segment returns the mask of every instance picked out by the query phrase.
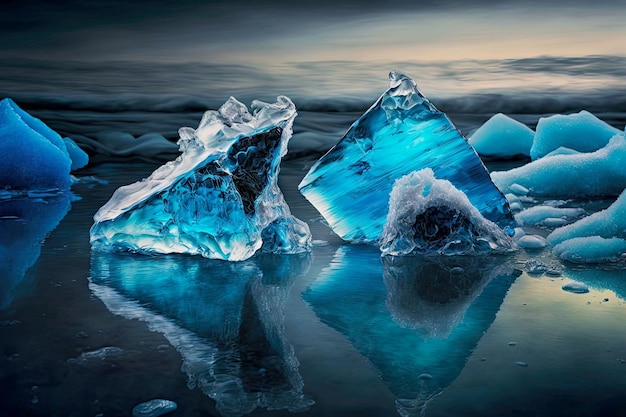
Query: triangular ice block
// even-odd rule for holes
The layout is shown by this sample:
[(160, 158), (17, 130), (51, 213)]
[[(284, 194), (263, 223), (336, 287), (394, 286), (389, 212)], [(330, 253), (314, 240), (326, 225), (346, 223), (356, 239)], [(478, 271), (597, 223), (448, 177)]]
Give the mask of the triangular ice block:
[(476, 153), (444, 113), (440, 112), (420, 93), (412, 79), (398, 72), (390, 72), (390, 87), (369, 110), (355, 122), (341, 140), (312, 167), (299, 186), (301, 193), (320, 211), (335, 233), (347, 241), (374, 242), (380, 238), (387, 217), (390, 192), (396, 180), (412, 172), (431, 167), (437, 178), (447, 180), (464, 193), (484, 217), (504, 228), (514, 226), (514, 221), (507, 200), (491, 180), (488, 172)]

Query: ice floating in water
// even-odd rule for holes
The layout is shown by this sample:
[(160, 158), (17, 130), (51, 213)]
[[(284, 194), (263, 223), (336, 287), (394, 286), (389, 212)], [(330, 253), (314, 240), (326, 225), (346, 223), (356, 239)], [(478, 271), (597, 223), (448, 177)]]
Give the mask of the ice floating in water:
[(580, 282), (574, 281), (572, 281), (565, 284), (561, 287), (564, 291), (578, 294), (582, 294), (590, 292), (589, 291), (589, 287), (585, 284)]
[(576, 222), (556, 229), (546, 239), (554, 246), (553, 252), (563, 259), (577, 263), (597, 263), (623, 261), (626, 255), (626, 192), (623, 192), (615, 202), (605, 210), (599, 211)]
[(530, 151), (535, 135), (531, 129), (522, 123), (500, 113), (493, 116), (471, 135), (468, 139), (468, 141), (480, 155), (507, 158), (511, 158), (521, 156), (530, 156)]
[(179, 158), (160, 167), (147, 179), (118, 189), (109, 202), (96, 213), (91, 231), (91, 243), (96, 250), (127, 250), (148, 253), (179, 253), (198, 254), (210, 258), (237, 261), (248, 259), (259, 250), (280, 253), (297, 253), (309, 250), (311, 237), (308, 226), (292, 215), (277, 184), (277, 179), (282, 156), (286, 153), (296, 112), (293, 103), (286, 97), (280, 96), (275, 104), (253, 101), (253, 114), (249, 113), (246, 106), (231, 97), (218, 111), (207, 111), (197, 129), (181, 128), (179, 145), (183, 153)]
[(37, 190), (68, 190), (70, 185), (70, 171), (80, 168), (88, 162), (88, 156), (69, 138), (62, 138), (53, 130), (40, 120), (32, 116), (23, 110), (9, 98), (5, 98), (0, 103), (0, 170), (0, 188), (14, 191)]
[(563, 154), (552, 156), (547, 156), (520, 167), (505, 171), (491, 173), (492, 180), (505, 192), (509, 192), (514, 183), (532, 190), (533, 194), (538, 196), (565, 197), (575, 197), (618, 196), (626, 186), (626, 172), (623, 168), (626, 164), (626, 140), (622, 132), (612, 137), (606, 146), (596, 151), (588, 153)]
[(572, 221), (584, 213), (584, 209), (580, 208), (568, 208), (554, 207), (546, 205), (538, 205), (525, 210), (515, 215), (518, 224), (523, 225), (544, 225), (549, 227), (553, 225), (564, 225), (564, 224)]
[(561, 147), (582, 152), (593, 152), (605, 146), (613, 136), (621, 132), (587, 111), (582, 111), (576, 114), (564, 115), (556, 115), (539, 119), (536, 129), (534, 141), (530, 153), (532, 159), (536, 160)]
[(431, 167), (437, 178), (450, 181), (457, 189), (461, 190), (484, 217), (502, 227), (513, 226), (514, 220), (507, 201), (491, 180), (487, 171), (475, 152), (446, 116), (432, 105), (418, 90), (414, 81), (406, 76), (397, 72), (390, 72), (390, 87), (369, 110), (358, 119), (338, 143), (312, 167), (299, 186), (301, 193), (320, 211), (335, 233), (345, 240), (373, 243), (381, 237), (388, 211), (389, 194), (396, 180), (412, 172)]
[(432, 169), (428, 168), (405, 175), (396, 181), (391, 192), (389, 202), (389, 211), (380, 243), (382, 255), (406, 255), (411, 253), (456, 255), (461, 254), (482, 254), (507, 251), (513, 249), (514, 244), (511, 238), (496, 224), (484, 218), (470, 202), (465, 194), (453, 186), (449, 181), (436, 179)]

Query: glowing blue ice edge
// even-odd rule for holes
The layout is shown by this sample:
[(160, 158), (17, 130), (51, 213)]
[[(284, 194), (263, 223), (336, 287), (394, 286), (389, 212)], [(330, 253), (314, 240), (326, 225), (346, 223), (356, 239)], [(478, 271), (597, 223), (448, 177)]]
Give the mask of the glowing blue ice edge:
[(380, 239), (389, 209), (388, 205), (390, 193), (396, 180), (410, 173), (426, 168), (431, 168), (438, 179), (448, 180), (457, 188), (465, 193), (472, 204), (486, 218), (512, 234), (515, 223), (507, 200), (491, 179), (487, 170), (473, 148), (469, 144), (444, 113), (438, 110), (421, 94), (413, 80), (401, 73), (393, 71), (389, 75), (390, 87), (367, 112), (358, 119), (339, 142), (314, 164), (299, 185), (299, 190), (321, 213), (335, 233), (345, 240), (354, 242), (375, 243)]
[(296, 112), (294, 104), (286, 97), (280, 96), (274, 105), (258, 101), (252, 102), (253, 114), (249, 114), (247, 107), (232, 97), (217, 111), (206, 111), (197, 129), (181, 128), (179, 144), (182, 155), (154, 171), (150, 177), (134, 184), (119, 188), (112, 197), (94, 216), (94, 224), (90, 230), (93, 249), (107, 251), (125, 250), (143, 253), (173, 253), (198, 254), (208, 258), (235, 261), (247, 260), (258, 251), (277, 253), (302, 253), (310, 250), (311, 235), (307, 224), (292, 216), (277, 182), (281, 158), (286, 153)]

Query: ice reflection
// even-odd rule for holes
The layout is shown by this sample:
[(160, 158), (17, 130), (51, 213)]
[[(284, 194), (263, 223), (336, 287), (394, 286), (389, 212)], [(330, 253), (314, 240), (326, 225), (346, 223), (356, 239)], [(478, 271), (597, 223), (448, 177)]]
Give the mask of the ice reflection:
[(399, 415), (406, 416), (423, 414), (430, 399), (442, 392), (461, 372), (471, 352), (493, 321), (510, 286), (520, 273), (514, 269), (512, 258), (502, 256), (494, 257), (381, 258), (377, 250), (353, 245), (339, 247), (331, 263), (303, 293), (303, 297), (322, 321), (346, 336), (358, 351), (368, 358), (396, 398)]
[(17, 197), (9, 199), (0, 199), (0, 264), (2, 268), (0, 279), (0, 310), (9, 307), (20, 290), (24, 290), (28, 279), (25, 279), (29, 270), (33, 267), (39, 258), (44, 239), (59, 223), (65, 216), (70, 208), (70, 200), (67, 194), (42, 197)]
[(573, 280), (581, 282), (598, 291), (609, 290), (615, 293), (621, 300), (626, 301), (626, 268), (623, 264), (619, 264), (611, 268), (602, 268), (598, 267), (594, 268), (591, 267), (581, 268), (574, 267), (565, 269), (564, 274)]
[(295, 277), (305, 275), (310, 266), (310, 257), (306, 255), (274, 255), (266, 254), (238, 263), (210, 260), (198, 257), (174, 256), (153, 257), (119, 253), (111, 254), (93, 252), (91, 262), (90, 289), (113, 313), (127, 318), (145, 321), (152, 330), (161, 332), (183, 357), (183, 370), (188, 376), (188, 388), (199, 387), (204, 393), (216, 401), (216, 406), (221, 415), (229, 417), (240, 416), (254, 411), (257, 407), (297, 411), (305, 409), (314, 402), (303, 396), (303, 385), (293, 347), (284, 337), (284, 307)]

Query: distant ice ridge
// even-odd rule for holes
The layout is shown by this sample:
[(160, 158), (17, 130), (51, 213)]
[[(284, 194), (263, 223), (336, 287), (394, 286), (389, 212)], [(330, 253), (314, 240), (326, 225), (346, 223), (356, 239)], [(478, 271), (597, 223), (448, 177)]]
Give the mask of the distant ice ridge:
[(484, 218), (470, 202), (465, 194), (456, 188), (448, 181), (435, 178), (432, 169), (426, 168), (420, 171), (407, 174), (396, 181), (391, 192), (389, 202), (389, 211), (380, 244), (383, 255), (406, 255), (411, 253), (456, 255), (463, 254), (477, 255), (512, 250), (515, 246), (510, 236), (494, 223)]
[[(404, 227), (411, 228), (417, 219), (403, 219), (404, 224), (387, 225), (387, 232), (383, 231), (390, 211), (389, 197), (396, 180), (425, 168), (430, 168), (436, 178), (449, 181), (453, 187), (463, 193), (481, 216), (503, 228), (512, 228), (515, 224), (507, 200), (491, 180), (489, 174), (474, 150), (446, 116), (432, 105), (419, 91), (414, 81), (401, 73), (391, 71), (389, 78), (390, 87), (369, 110), (358, 119), (338, 143), (312, 167), (299, 185), (300, 191), (321, 213), (335, 233), (347, 241), (377, 244), (382, 237), (386, 253), (404, 252), (393, 248), (392, 237), (397, 235), (390, 230)], [(440, 214), (449, 222), (449, 211)], [(438, 215), (433, 215), (432, 221), (436, 221)], [(404, 188), (400, 183), (398, 192)]]
[(32, 116), (22, 109), (10, 98), (5, 98), (0, 103), (0, 190), (7, 190), (11, 192), (32, 191), (61, 191), (68, 190), (71, 184), (70, 171), (84, 167), (88, 162), (88, 156), (69, 138), (63, 138), (39, 119)]
[(157, 169), (146, 179), (118, 189), (110, 200), (94, 216), (94, 224), (91, 229), (91, 244), (95, 249), (108, 251), (125, 250), (146, 253), (176, 253), (199, 254), (208, 258), (235, 261), (245, 260), (259, 251), (279, 253), (298, 253), (310, 250), (311, 235), (307, 224), (292, 216), (277, 182), (281, 159), (286, 153), (296, 112), (294, 104), (286, 97), (279, 96), (276, 103), (271, 104), (258, 101), (252, 103), (253, 114), (249, 114), (247, 107), (232, 97), (224, 103), (218, 111), (206, 111), (197, 129), (185, 127), (179, 130), (181, 156)]

